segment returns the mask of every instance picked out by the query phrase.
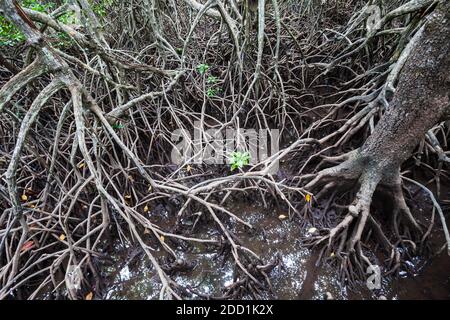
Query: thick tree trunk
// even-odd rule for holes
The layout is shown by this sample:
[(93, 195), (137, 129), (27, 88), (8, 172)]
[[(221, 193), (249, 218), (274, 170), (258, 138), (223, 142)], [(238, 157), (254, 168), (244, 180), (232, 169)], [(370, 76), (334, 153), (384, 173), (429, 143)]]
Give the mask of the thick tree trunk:
[(377, 184), (381, 182), (385, 184), (398, 183), (400, 165), (412, 155), (414, 149), (429, 130), (438, 123), (447, 119), (450, 112), (450, 103), (449, 99), (450, 83), (450, 2), (446, 1), (439, 6), (430, 16), (428, 21), (413, 40), (415, 44), (401, 73), (398, 86), (392, 102), (373, 132), (360, 149), (340, 158), (347, 160), (339, 166), (323, 170), (317, 177), (306, 186), (307, 189), (315, 186), (319, 181), (334, 179), (338, 177), (348, 180), (360, 179), (362, 183), (370, 179), (369, 191), (365, 192), (370, 198)]
[[(328, 235), (319, 238), (315, 244), (328, 240), (328, 251), (343, 259), (343, 268), (347, 268), (349, 253), (357, 253), (351, 257), (361, 258), (370, 266), (370, 261), (363, 253), (361, 241), (366, 224), (369, 224), (382, 245), (391, 252), (390, 257), (395, 264), (394, 271), (400, 265), (400, 253), (393, 243), (402, 243), (406, 240), (400, 233), (399, 221), (409, 230), (408, 234), (421, 234), (422, 230), (412, 215), (403, 196), (400, 172), (400, 165), (411, 156), (414, 150), (429, 129), (441, 121), (445, 120), (450, 110), (449, 96), (450, 86), (450, 1), (440, 4), (418, 35), (413, 38), (415, 43), (400, 76), (398, 86), (392, 102), (373, 132), (361, 148), (335, 159), (346, 160), (340, 165), (322, 170), (314, 179), (304, 187), (308, 190), (317, 190), (320, 185), (327, 183), (324, 189), (329, 190), (339, 184), (358, 181), (359, 190), (353, 202), (348, 208), (348, 213), (338, 225), (330, 231)], [(392, 228), (397, 241), (391, 242), (384, 233), (381, 226), (370, 214), (370, 209), (374, 192), (379, 185), (388, 190), (393, 200)], [(317, 197), (323, 196), (323, 189)]]
[(381, 119), (374, 132), (365, 143), (361, 149), (361, 157), (369, 159), (370, 165), (384, 171), (397, 168), (410, 157), (415, 148), (426, 133), (430, 129), (437, 123), (444, 120), (450, 110), (449, 94), (450, 90), (450, 1), (443, 4), (429, 17), (430, 21), (425, 26), (401, 73), (397, 90), (392, 102), (388, 110)]

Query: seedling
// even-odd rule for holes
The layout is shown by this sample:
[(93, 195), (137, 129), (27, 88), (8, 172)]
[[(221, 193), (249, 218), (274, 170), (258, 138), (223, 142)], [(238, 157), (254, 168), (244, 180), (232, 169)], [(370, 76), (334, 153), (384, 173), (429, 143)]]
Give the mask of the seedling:
[(238, 168), (240, 169), (244, 166), (249, 164), (250, 160), (250, 154), (247, 152), (242, 153), (240, 152), (233, 152), (230, 159), (231, 171), (233, 171)]
[(221, 88), (217, 88), (209, 87), (206, 92), (208, 97), (213, 97), (220, 93), (221, 91), (222, 93), (222, 89)]
[(212, 88), (208, 88), (207, 91), (207, 96), (210, 97), (214, 97), (216, 95), (217, 91), (216, 89)]
[(217, 77), (213, 76), (209, 76), (207, 79), (207, 83), (210, 84), (215, 84), (217, 81)]
[(205, 64), (201, 64), (197, 66), (197, 69), (199, 73), (203, 75), (204, 74), (209, 70), (209, 65)]
[(116, 123), (118, 124), (114, 124), (113, 123), (112, 128), (116, 130), (123, 129), (124, 127), (124, 125), (120, 123)]

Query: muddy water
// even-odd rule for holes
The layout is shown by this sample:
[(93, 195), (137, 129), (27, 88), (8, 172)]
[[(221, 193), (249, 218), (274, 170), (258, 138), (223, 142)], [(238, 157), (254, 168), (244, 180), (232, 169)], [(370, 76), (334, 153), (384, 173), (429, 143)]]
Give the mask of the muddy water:
[[(273, 286), (273, 294), (267, 294), (266, 298), (283, 299), (321, 299), (330, 294), (335, 299), (377, 299), (381, 296), (391, 299), (450, 299), (450, 259), (445, 253), (430, 259), (418, 258), (410, 262), (413, 274), (401, 273), (400, 278), (382, 280), (382, 289), (375, 292), (369, 290), (363, 286), (358, 289), (350, 290), (339, 283), (336, 270), (329, 266), (316, 267), (315, 263), (317, 258), (314, 253), (302, 247), (299, 241), (300, 235), (304, 235), (308, 227), (303, 230), (295, 222), (279, 219), (280, 211), (261, 210), (259, 203), (254, 205), (236, 206), (233, 211), (246, 221), (257, 227), (257, 231), (251, 234), (237, 226), (234, 231), (246, 246), (262, 257), (266, 261), (270, 261), (279, 253), (282, 259), (282, 266), (275, 268), (270, 275)], [(110, 277), (110, 283), (104, 298), (113, 299), (157, 299), (160, 288), (158, 279), (151, 267), (151, 263), (136, 249), (121, 246), (114, 265), (104, 270)], [(195, 263), (195, 267), (191, 270), (177, 273), (173, 277), (179, 284), (190, 287), (204, 294), (220, 296), (220, 289), (233, 283), (233, 266), (230, 260), (224, 262), (222, 257), (213, 252), (208, 252), (200, 247), (190, 252), (177, 252), (180, 258)], [(193, 294), (192, 299), (199, 298)]]

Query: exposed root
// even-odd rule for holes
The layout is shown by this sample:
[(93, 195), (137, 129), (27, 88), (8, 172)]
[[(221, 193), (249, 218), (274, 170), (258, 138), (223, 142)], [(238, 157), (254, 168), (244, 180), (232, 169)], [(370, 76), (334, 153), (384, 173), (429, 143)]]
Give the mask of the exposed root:
[[(420, 247), (433, 230), (419, 225), (407, 207), (399, 174), (389, 178), (361, 157), (359, 149), (349, 153), (374, 133), (376, 124), (393, 98), (401, 71), (437, 1), (380, 1), (386, 13), (375, 29), (366, 30), (370, 6), (355, 0), (343, 1), (341, 21), (336, 21), (336, 9), (333, 5), (310, 1), (252, 1), (258, 5), (251, 9), (240, 1), (161, 1), (157, 0), (113, 1), (108, 16), (99, 18), (86, 0), (71, 1), (47, 13), (21, 7), (17, 1), (5, 0), (0, 3), (1, 12), (27, 39), (9, 52), (0, 53), (0, 78), (0, 247), (0, 298), (42, 298), (45, 290), (51, 298), (81, 299), (90, 291), (102, 297), (103, 280), (99, 269), (116, 242), (137, 244), (148, 259), (162, 286), (158, 297), (182, 299), (189, 293), (205, 298), (262, 297), (271, 290), (270, 272), (281, 260), (266, 261), (242, 243), (233, 230), (238, 224), (254, 232), (254, 226), (227, 207), (244, 196), (286, 211), (290, 218), (300, 217), (303, 225), (313, 222), (322, 228), (320, 236), (310, 237), (311, 244), (322, 246), (322, 259), (340, 259), (342, 277), (352, 281), (365, 273), (364, 267), (378, 262), (368, 249), (370, 240), (377, 238), (387, 256), (387, 273), (399, 271), (404, 253)], [(174, 130), (193, 131), (198, 125), (203, 138), (211, 128), (223, 133), (230, 127), (260, 130), (279, 128), (284, 148), (268, 158), (230, 173), (228, 166), (193, 165), (187, 162), (174, 167), (170, 158)], [(233, 260), (235, 280), (217, 296), (207, 295), (193, 288), (184, 288), (173, 280), (173, 272), (189, 263), (180, 260), (179, 249), (195, 245), (210, 246), (220, 255)], [(448, 124), (440, 123), (430, 130), (414, 157), (418, 166), (432, 172), (438, 191), (442, 180), (448, 180)], [(395, 203), (388, 230), (383, 217), (370, 212), (376, 187), (385, 188)], [(80, 269), (83, 278), (79, 288), (68, 287), (72, 266)], [(310, 191), (317, 207), (310, 203), (302, 210), (298, 209)], [(73, 18), (73, 23), (63, 23), (59, 18), (66, 13)], [(212, 145), (207, 138), (198, 155)], [(194, 235), (202, 227), (214, 232)], [(437, 213), (443, 219), (442, 210), (435, 205)], [(281, 162), (280, 171), (272, 171)], [(353, 198), (355, 184), (359, 188)]]
[[(358, 152), (352, 158), (337, 166), (320, 171), (314, 179), (304, 187), (314, 194), (314, 190), (321, 190), (318, 194), (323, 199), (323, 190), (330, 191), (332, 186), (335, 193), (351, 181), (357, 185), (357, 192), (352, 203), (343, 209), (341, 221), (330, 229), (320, 231), (321, 235), (310, 237), (305, 240), (308, 245), (321, 248), (321, 260), (328, 261), (339, 261), (342, 279), (354, 285), (357, 280), (367, 279), (366, 269), (375, 265), (386, 267), (385, 274), (391, 274), (399, 270), (402, 263), (402, 254), (418, 253), (423, 232), (407, 205), (402, 190), (400, 176), (396, 174), (393, 184), (386, 185), (386, 177), (379, 174), (380, 170), (373, 166), (364, 166), (364, 161), (358, 158)], [(381, 225), (371, 213), (371, 205), (374, 194), (378, 187), (390, 190), (385, 192), (390, 195), (393, 205), (393, 211), (390, 218), (391, 223)], [(382, 247), (382, 252), (387, 259), (381, 263), (376, 256), (363, 248), (371, 248), (370, 243), (380, 243)], [(335, 203), (327, 207), (328, 211), (333, 205), (335, 210), (342, 208)], [(319, 189), (325, 183), (325, 189)], [(350, 174), (348, 167), (353, 169)], [(384, 226), (390, 225), (390, 229)]]

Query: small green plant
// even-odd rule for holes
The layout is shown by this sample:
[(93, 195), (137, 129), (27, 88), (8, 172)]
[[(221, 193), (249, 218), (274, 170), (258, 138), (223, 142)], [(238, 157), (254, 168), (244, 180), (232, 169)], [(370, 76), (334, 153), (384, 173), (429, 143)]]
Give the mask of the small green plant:
[[(216, 76), (210, 75), (209, 75), (206, 80), (207, 86), (208, 84), (206, 94), (209, 97), (213, 97), (217, 95), (218, 93), (222, 91), (221, 88), (217, 87), (218, 78)], [(200, 64), (197, 66), (197, 70), (201, 75), (205, 75), (208, 71), (210, 67), (209, 65), (205, 64)]]
[(217, 94), (217, 90), (213, 88), (208, 88), (207, 91), (207, 96), (209, 97), (213, 97)]
[(240, 169), (244, 166), (249, 164), (250, 160), (250, 154), (247, 152), (233, 152), (230, 159), (231, 171), (233, 171), (238, 168)]
[(57, 41), (56, 45), (61, 48), (68, 47), (69, 47), (74, 44), (73, 40), (67, 34), (62, 32), (58, 32), (56, 35)]
[(210, 96), (210, 98), (215, 96), (221, 92), (223, 91), (221, 90), (223, 89), (219, 88), (210, 87), (208, 88), (206, 93), (209, 98)]
[(205, 64), (201, 64), (197, 66), (197, 71), (202, 75), (206, 73), (209, 69), (209, 65)]
[(124, 125), (120, 123), (115, 123), (117, 124), (113, 124), (112, 127), (112, 128), (116, 130), (123, 129), (124, 127)]
[(217, 81), (217, 77), (213, 76), (209, 76), (207, 79), (207, 83), (210, 84), (215, 84)]

